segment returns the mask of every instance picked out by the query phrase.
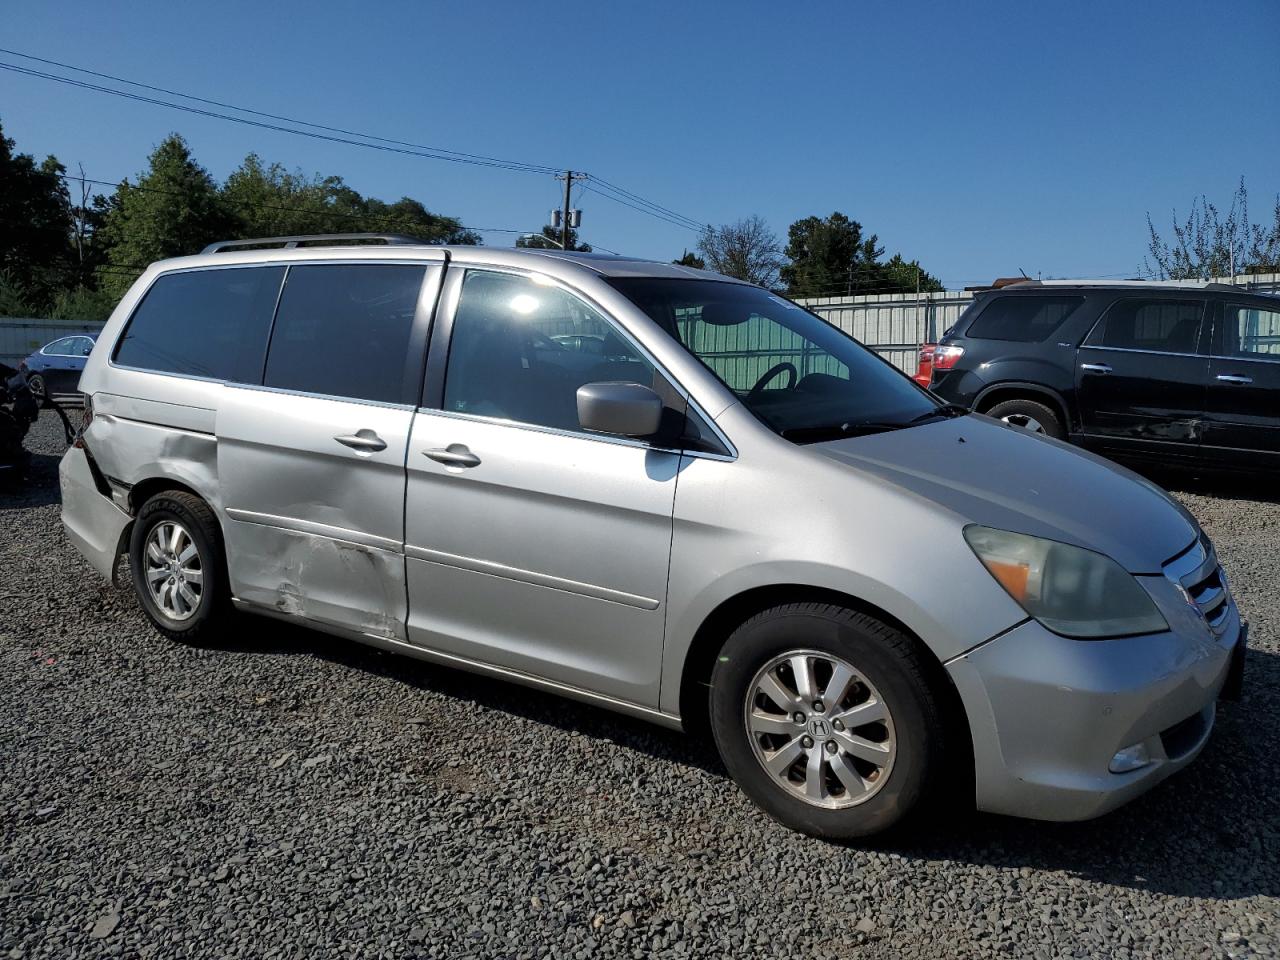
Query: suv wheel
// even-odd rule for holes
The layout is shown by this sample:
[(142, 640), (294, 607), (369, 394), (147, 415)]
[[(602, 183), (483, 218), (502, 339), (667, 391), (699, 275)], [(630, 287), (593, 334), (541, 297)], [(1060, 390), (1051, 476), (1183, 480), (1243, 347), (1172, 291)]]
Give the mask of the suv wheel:
[(27, 378), (27, 388), (32, 397), (36, 402), (38, 407), (43, 409), (49, 405), (48, 400), (48, 392), (46, 383), (42, 375), (38, 374), (30, 374)]
[(1012, 425), (1061, 440), (1066, 439), (1066, 433), (1059, 415), (1049, 407), (1039, 402), (1023, 399), (1016, 399), (998, 403), (986, 411), (986, 415)]
[(224, 554), (218, 524), (210, 507), (202, 499), (183, 491), (167, 491), (150, 498), (138, 512), (131, 532), (129, 555), (134, 590), (146, 614), (161, 632), (172, 639), (190, 641), (209, 631), (231, 615)]
[(753, 801), (784, 825), (817, 837), (847, 839), (878, 833), (901, 821), (918, 804), (940, 763), (940, 713), (916, 647), (906, 635), (866, 615), (830, 604), (798, 603), (772, 608), (750, 619), (732, 634), (718, 659), (711, 683), (711, 723), (716, 742), (729, 773)]

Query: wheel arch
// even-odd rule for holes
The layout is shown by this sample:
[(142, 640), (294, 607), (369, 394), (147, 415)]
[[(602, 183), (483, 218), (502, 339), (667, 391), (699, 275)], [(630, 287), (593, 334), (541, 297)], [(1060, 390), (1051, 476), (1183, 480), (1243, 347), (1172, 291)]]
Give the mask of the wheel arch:
[(709, 708), (710, 683), (717, 656), (734, 629), (756, 614), (779, 605), (798, 602), (822, 602), (844, 607), (873, 617), (903, 633), (919, 648), (929, 669), (928, 680), (940, 698), (949, 736), (954, 735), (952, 758), (956, 775), (963, 776), (971, 788), (974, 774), (973, 750), (968, 719), (959, 691), (938, 656), (915, 631), (883, 608), (840, 590), (795, 584), (772, 584), (747, 589), (724, 600), (703, 620), (688, 648), (682, 668), (680, 688), (680, 714), (685, 730), (696, 737), (709, 738), (710, 727)]
[(1051, 409), (1058, 414), (1065, 429), (1071, 431), (1073, 424), (1068, 405), (1065, 398), (1059, 391), (1041, 384), (1019, 381), (1006, 381), (987, 386), (978, 394), (973, 403), (973, 411), (984, 414), (998, 403), (1016, 399), (1024, 399), (1040, 402), (1047, 401)]

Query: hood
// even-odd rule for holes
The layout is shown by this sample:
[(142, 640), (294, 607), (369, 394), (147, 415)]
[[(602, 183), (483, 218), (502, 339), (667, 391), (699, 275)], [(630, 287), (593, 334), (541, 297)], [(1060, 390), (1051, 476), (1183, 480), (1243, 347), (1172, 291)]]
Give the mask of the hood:
[(1132, 573), (1160, 573), (1162, 564), (1189, 546), (1198, 534), (1198, 526), (1190, 514), (1154, 484), (1113, 463), (1069, 445), (982, 417), (967, 416), (905, 429), (811, 445), (810, 450), (928, 500), (973, 523), (1073, 544), (1108, 555)]

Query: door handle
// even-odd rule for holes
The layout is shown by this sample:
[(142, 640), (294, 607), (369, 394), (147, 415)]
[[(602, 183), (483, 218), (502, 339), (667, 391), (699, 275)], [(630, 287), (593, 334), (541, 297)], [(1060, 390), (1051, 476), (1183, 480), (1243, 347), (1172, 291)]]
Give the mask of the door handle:
[(1096, 363), (1081, 363), (1080, 368), (1085, 371), (1102, 374), (1108, 374), (1112, 372), (1112, 367), (1106, 364)]
[(470, 451), (466, 445), (454, 443), (445, 448), (430, 449), (423, 451), (424, 455), (435, 461), (452, 467), (469, 468), (479, 465), (481, 461), (479, 457)]
[(1247, 376), (1237, 375), (1222, 374), (1216, 376), (1216, 380), (1226, 383), (1241, 385), (1247, 385), (1253, 382), (1252, 378)]
[(362, 429), (351, 435), (341, 435), (333, 437), (336, 441), (359, 452), (374, 452), (384, 450), (387, 446), (386, 442), (379, 437), (374, 431), (367, 429)]

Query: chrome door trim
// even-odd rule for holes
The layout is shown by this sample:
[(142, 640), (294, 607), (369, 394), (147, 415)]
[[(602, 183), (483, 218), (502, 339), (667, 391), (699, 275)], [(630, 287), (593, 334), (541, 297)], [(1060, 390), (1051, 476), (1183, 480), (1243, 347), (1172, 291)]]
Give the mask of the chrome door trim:
[(1280, 354), (1276, 354), (1269, 357), (1263, 356), (1223, 356), (1215, 354), (1211, 354), (1210, 359), (1228, 363), (1235, 362), (1262, 363), (1280, 363)]
[(406, 544), (404, 550), (407, 557), (426, 562), (434, 563), (468, 571), (571, 593), (594, 599), (617, 603), (645, 610), (656, 610), (660, 604), (660, 600), (632, 594), (599, 585), (581, 582), (472, 557), (461, 556), (427, 548)]
[(398, 639), (360, 632), (302, 615), (289, 613), (266, 605), (234, 598), (232, 602), (237, 608), (246, 612), (295, 623), (301, 622), (314, 629), (382, 649), (469, 672), (488, 675), (650, 721), (673, 730), (683, 730), (682, 718), (678, 715), (524, 672), (412, 644)]
[(1220, 382), (1237, 385), (1248, 385), (1253, 383), (1253, 379), (1247, 376), (1230, 374), (1219, 374), (1214, 378)]
[(1100, 350), (1157, 356), (1180, 357), (1187, 357), (1203, 359), (1209, 359), (1208, 354), (1147, 350), (1141, 349), (1113, 347), (1098, 345), (1081, 344), (1078, 349)]
[(238, 521), (273, 527), (364, 547), (368, 547), (394, 553), (403, 553), (403, 545), (398, 541), (352, 529), (242, 509), (228, 507), (225, 511), (230, 518)]

